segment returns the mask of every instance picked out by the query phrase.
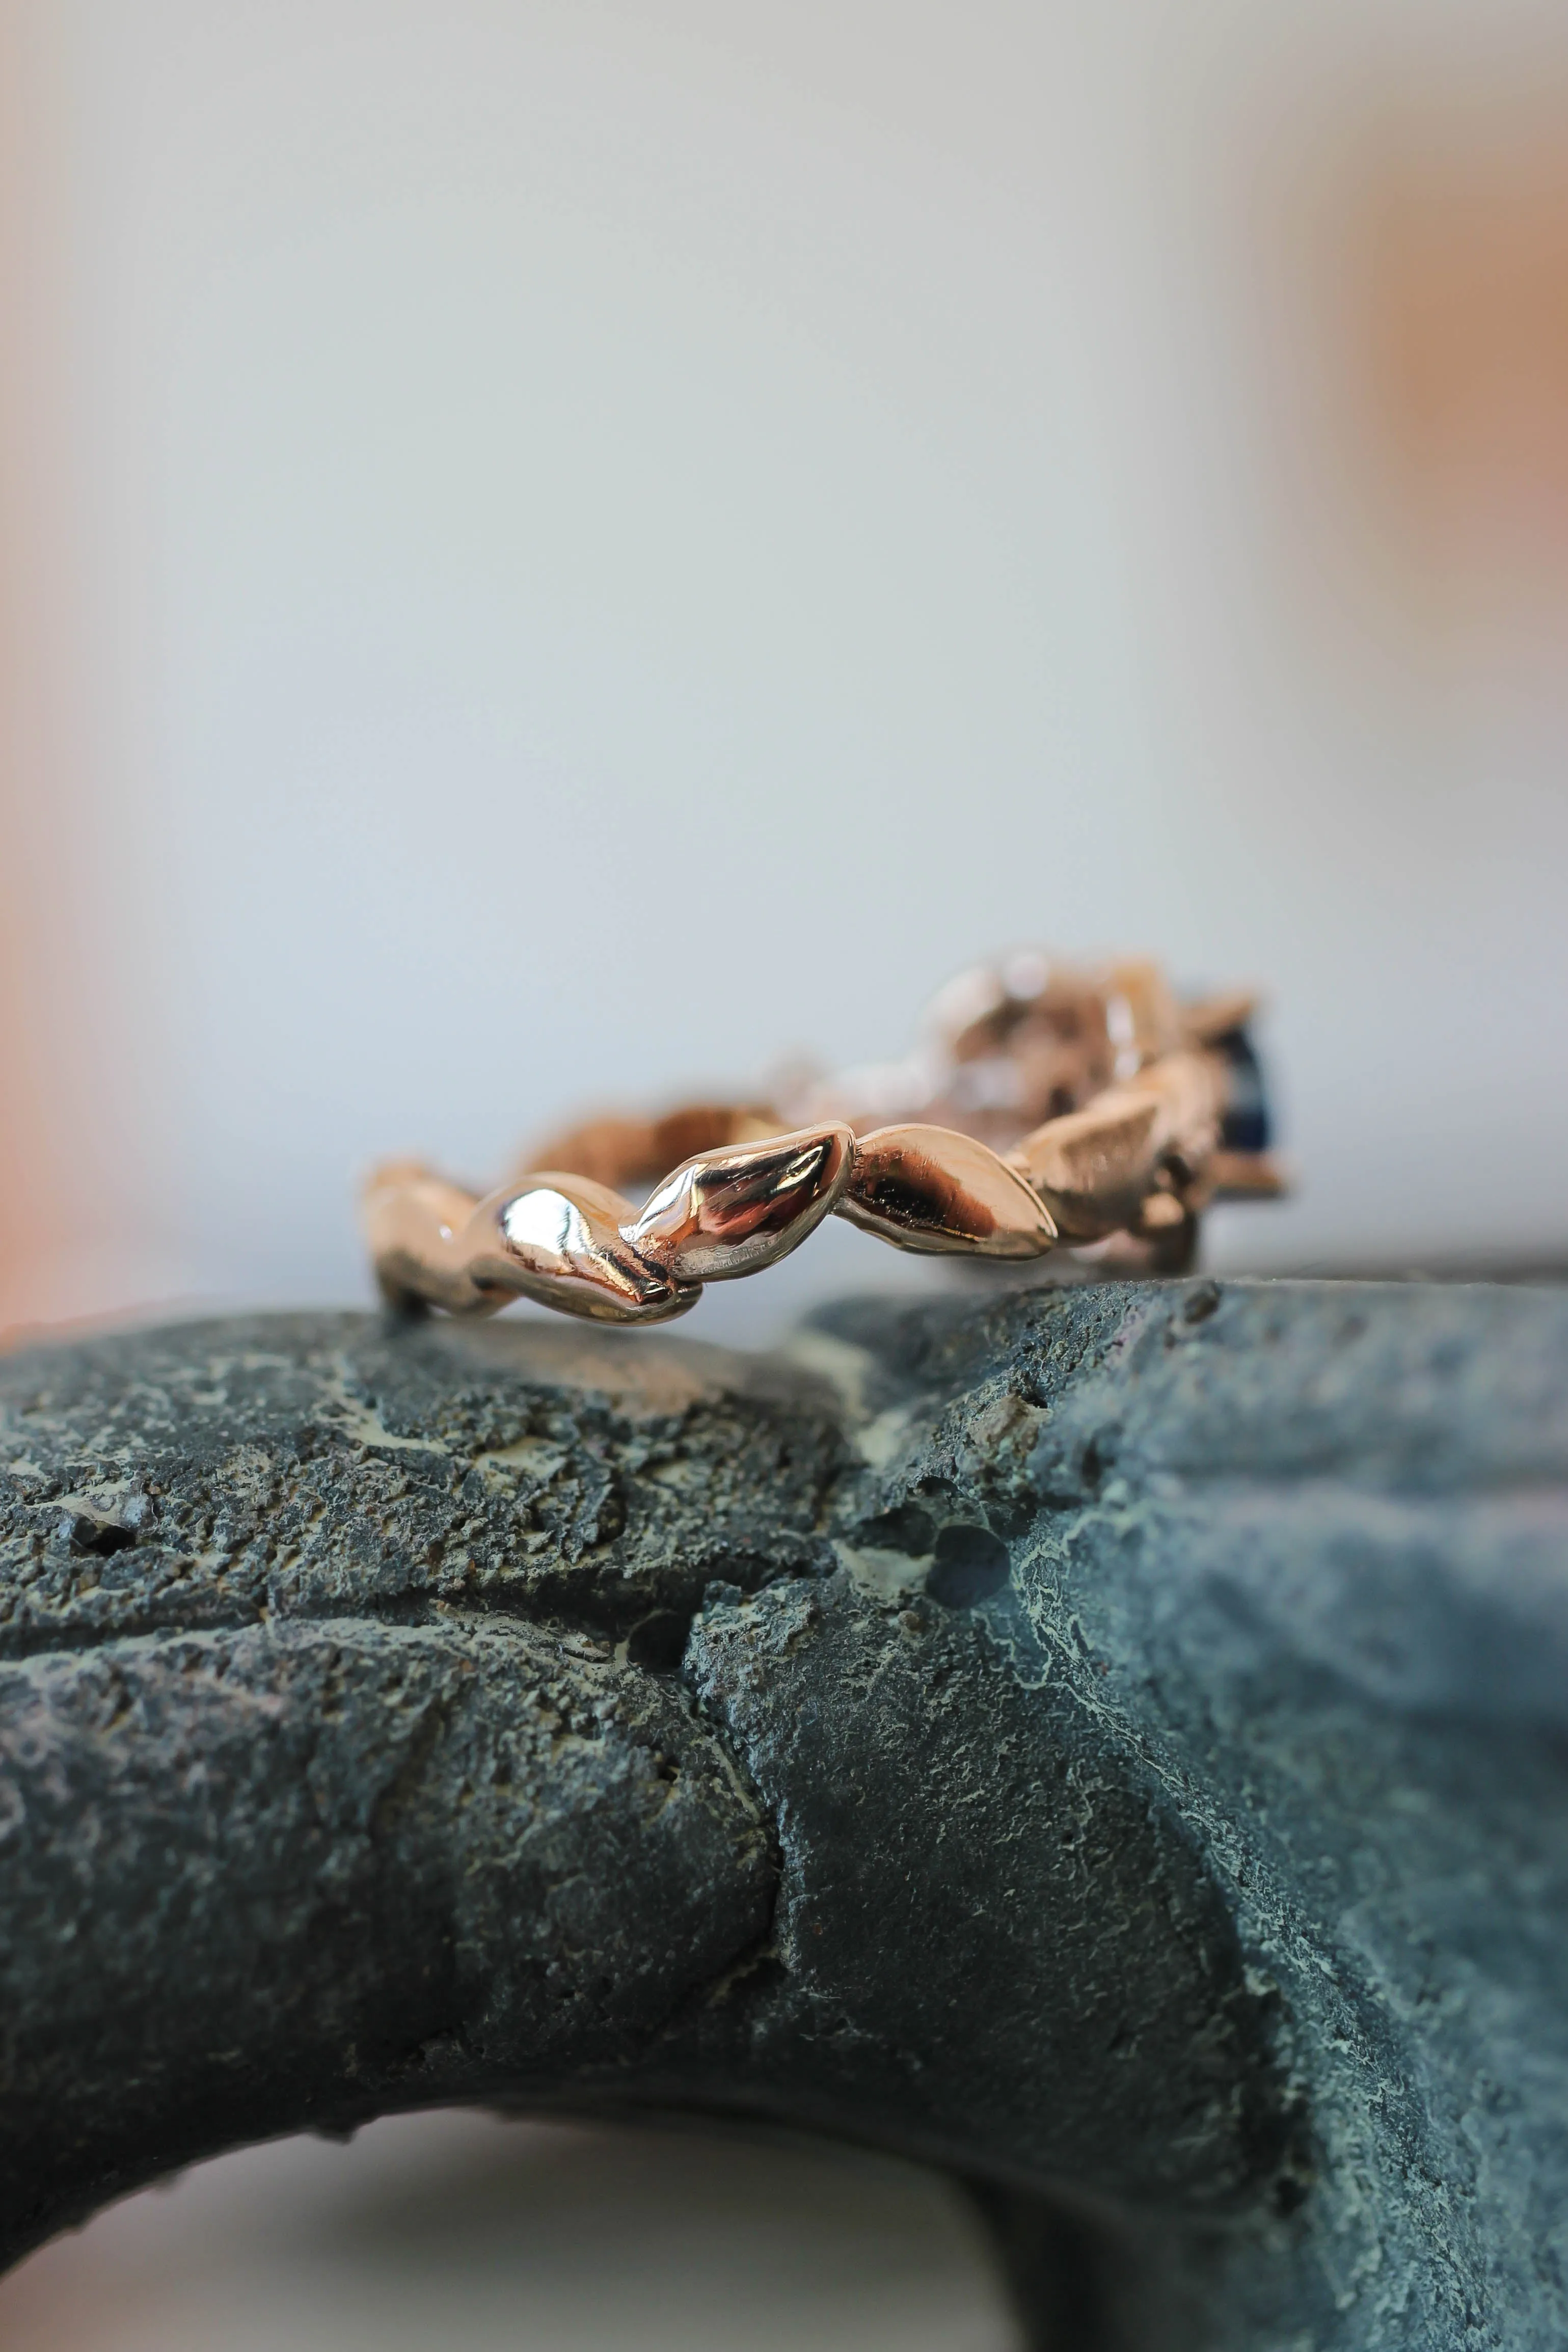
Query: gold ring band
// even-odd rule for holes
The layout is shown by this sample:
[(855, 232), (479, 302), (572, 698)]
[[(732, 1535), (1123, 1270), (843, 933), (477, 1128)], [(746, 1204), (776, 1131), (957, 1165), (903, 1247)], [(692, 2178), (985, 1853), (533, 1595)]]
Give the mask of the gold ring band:
[[(410, 1160), (382, 1164), (364, 1186), (363, 1213), (377, 1281), (392, 1304), (481, 1316), (521, 1296), (569, 1314), (626, 1324), (665, 1321), (691, 1307), (706, 1282), (739, 1278), (778, 1262), (833, 1213), (900, 1249), (1009, 1260), (1039, 1258), (1059, 1244), (1126, 1271), (1178, 1272), (1192, 1263), (1202, 1210), (1215, 1197), (1268, 1197), (1284, 1189), (1271, 1153), (1261, 1076), (1247, 1031), (1255, 1000), (1241, 992), (1183, 1002), (1146, 961), (1079, 971), (1030, 950), (961, 975), (932, 1005), (921, 1047), (905, 1062), (834, 1075), (786, 1073), (761, 1102), (690, 1104), (655, 1118), (601, 1116), (541, 1146), (513, 1180), (482, 1197)], [(640, 1206), (619, 1187), (653, 1185)]]

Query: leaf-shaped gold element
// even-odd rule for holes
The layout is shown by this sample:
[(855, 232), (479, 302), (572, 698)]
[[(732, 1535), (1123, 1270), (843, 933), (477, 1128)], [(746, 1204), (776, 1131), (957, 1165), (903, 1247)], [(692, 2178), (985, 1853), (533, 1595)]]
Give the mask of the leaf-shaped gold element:
[(773, 1264), (796, 1247), (833, 1207), (847, 1180), (854, 1138), (848, 1126), (835, 1121), (735, 1148), (698, 1155), (673, 1171), (621, 1229), (632, 1248), (681, 1282), (735, 1278)]
[(886, 1127), (857, 1139), (850, 1178), (837, 1212), (847, 1220), (903, 1249), (931, 1254), (961, 1253), (994, 1258), (1026, 1259), (1044, 1255), (1057, 1240), (1057, 1228), (1048, 1210), (1026, 1181), (981, 1141), (952, 1129), (920, 1123)]
[(417, 1300), (439, 1306), (454, 1314), (486, 1315), (506, 1303), (504, 1294), (485, 1294), (475, 1288), (460, 1241), (477, 1205), (477, 1196), (419, 1163), (406, 1160), (384, 1163), (372, 1171), (362, 1191), (362, 1217), (378, 1284), (390, 1304), (403, 1307)]
[(632, 1203), (610, 1189), (576, 1176), (545, 1172), (479, 1198), (416, 1162), (394, 1162), (375, 1170), (363, 1190), (363, 1213), (378, 1282), (393, 1304), (424, 1301), (461, 1316), (491, 1314), (516, 1297), (527, 1297), (563, 1312), (597, 1320), (642, 1323), (669, 1319), (695, 1304), (700, 1286), (679, 1282), (644, 1258), (625, 1240), (619, 1227), (635, 1213)]
[(1212, 1055), (1184, 1052), (1168, 1055), (1125, 1085), (1108, 1088), (1082, 1109), (1048, 1121), (1024, 1138), (1007, 1159), (1044, 1198), (1063, 1234), (1076, 1240), (1099, 1238), (1136, 1224), (1144, 1198), (1161, 1186), (1161, 1171), (1179, 1171), (1179, 1191), (1201, 1187), (1217, 1142), (1224, 1081), (1223, 1067)]
[(535, 1172), (521, 1187), (505, 1187), (478, 1204), (463, 1237), (470, 1277), (479, 1288), (528, 1297), (558, 1310), (595, 1320), (646, 1323), (670, 1319), (689, 1308), (700, 1295), (700, 1285), (680, 1279), (640, 1253), (622, 1230), (636, 1216), (633, 1204), (610, 1188), (563, 1171)]

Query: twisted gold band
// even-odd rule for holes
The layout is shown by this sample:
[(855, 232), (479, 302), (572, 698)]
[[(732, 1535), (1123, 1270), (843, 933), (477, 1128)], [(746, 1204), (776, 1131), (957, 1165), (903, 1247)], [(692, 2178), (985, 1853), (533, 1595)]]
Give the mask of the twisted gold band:
[[(481, 1198), (416, 1162), (386, 1162), (366, 1182), (363, 1212), (376, 1276), (389, 1301), (486, 1315), (521, 1295), (572, 1315), (624, 1323), (665, 1321), (693, 1306), (704, 1283), (751, 1275), (785, 1256), (832, 1213), (901, 1249), (1010, 1260), (1041, 1257), (1059, 1242), (1133, 1270), (1174, 1271), (1192, 1262), (1201, 1210), (1215, 1196), (1266, 1197), (1283, 1189), (1270, 1155), (1260, 1076), (1247, 1032), (1253, 1002), (1241, 994), (1182, 1003), (1152, 963), (1075, 973), (1033, 952), (963, 975), (936, 1000), (922, 1046), (906, 1062), (826, 1078), (798, 1073), (779, 1080), (768, 1103), (689, 1105), (656, 1120), (603, 1117), (552, 1140), (515, 1180)], [(639, 1206), (617, 1186), (647, 1182), (685, 1151)]]

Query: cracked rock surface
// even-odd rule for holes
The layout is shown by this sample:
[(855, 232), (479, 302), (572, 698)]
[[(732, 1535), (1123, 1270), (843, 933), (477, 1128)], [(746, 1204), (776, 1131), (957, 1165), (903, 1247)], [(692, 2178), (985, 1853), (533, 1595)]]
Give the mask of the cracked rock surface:
[(1568, 2325), (1568, 1297), (1479, 1286), (1188, 1282), (1008, 1291), (984, 1304), (840, 1307), (773, 1359), (536, 1323), (392, 1326), (352, 1314), (240, 1318), (25, 1351), (0, 1361), (0, 2246), (10, 2258), (109, 2198), (198, 2156), (271, 2134), (434, 2103), (726, 2111), (798, 2123), (924, 2156), (975, 2185), (1041, 2347), (1558, 2347)]

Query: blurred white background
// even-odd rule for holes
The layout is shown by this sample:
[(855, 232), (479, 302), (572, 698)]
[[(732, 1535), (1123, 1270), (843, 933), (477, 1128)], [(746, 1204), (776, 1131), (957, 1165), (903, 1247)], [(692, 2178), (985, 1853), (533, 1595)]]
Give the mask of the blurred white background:
[[(1563, 1253), (1568, 1113), (1568, 18), (1558, 0), (0, 0), (0, 1328), (174, 1304), (363, 1298), (351, 1191), (367, 1160), (413, 1148), (479, 1177), (583, 1099), (660, 1099), (689, 1081), (744, 1082), (791, 1046), (838, 1062), (896, 1052), (930, 989), (969, 957), (1019, 940), (1152, 950), (1193, 982), (1263, 981), (1297, 1200), (1215, 1222), (1215, 1262), (1259, 1267)], [(8, 2344), (356, 2344), (369, 2287), (267, 2237), (268, 2202), (359, 2158), (293, 2150), (109, 2217), (11, 2283)], [(908, 1263), (837, 1229), (767, 1283), (711, 1291), (686, 1328), (709, 1337), (795, 1310), (807, 1288), (909, 1278)], [(1006, 2340), (974, 2254), (950, 2313), (952, 2344)], [(460, 2338), (410, 2295), (380, 2299), (377, 2344)], [(517, 2280), (469, 2301), (470, 2343), (516, 2341)], [(897, 2297), (879, 2317), (848, 2299), (857, 2342), (926, 2342)], [(605, 2198), (639, 2206), (578, 2167), (580, 2279)], [(317, 2304), (266, 2303), (279, 2263), (318, 2280)], [(407, 2143), (439, 2172), (452, 2152), (432, 2125)], [(819, 2306), (778, 2340), (836, 2342)]]
[(548, 2126), (451, 2113), (380, 2121), (345, 2147), (301, 2139), (226, 2157), (107, 2211), (79, 2238), (61, 2238), (0, 2282), (0, 2336), (8, 2352), (1020, 2352), (973, 2211), (955, 2188), (912, 2166), (796, 2138)]
[[(897, 1051), (930, 989), (971, 955), (1019, 940), (1152, 950), (1192, 980), (1261, 979), (1300, 1199), (1218, 1225), (1218, 1262), (1263, 1265), (1563, 1245), (1568, 824), (1568, 18), (1534, 0), (1196, 0), (1194, 5), (623, 5), (616, 0), (7, 0), (6, 349), (8, 1124), (2, 1322), (176, 1301), (361, 1297), (351, 1186), (367, 1159), (409, 1148), (489, 1179), (521, 1138), (588, 1099), (659, 1098), (688, 1080), (743, 1081), (792, 1045), (839, 1061)], [(814, 1250), (816, 1282), (886, 1281), (897, 1263), (852, 1234)]]

